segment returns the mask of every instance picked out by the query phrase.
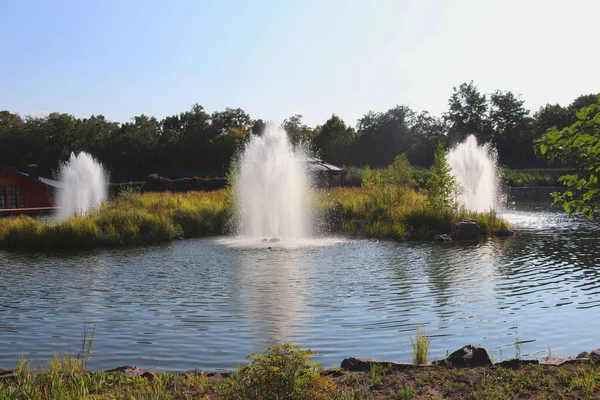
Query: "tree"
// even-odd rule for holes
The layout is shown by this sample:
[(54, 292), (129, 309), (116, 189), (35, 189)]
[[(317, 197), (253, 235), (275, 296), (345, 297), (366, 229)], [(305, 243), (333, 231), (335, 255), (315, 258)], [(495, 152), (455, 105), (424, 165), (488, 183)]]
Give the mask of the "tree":
[(429, 167), (432, 163), (437, 145), (441, 142), (447, 145), (447, 126), (442, 118), (431, 116), (427, 111), (423, 111), (411, 120), (410, 127), (412, 141), (410, 146), (410, 150), (407, 151), (407, 156), (413, 165), (419, 165)]
[(305, 124), (302, 123), (303, 116), (300, 114), (296, 114), (291, 117), (285, 119), (281, 125), (281, 128), (285, 130), (288, 135), (289, 139), (293, 146), (296, 146), (300, 144), (308, 145), (312, 140), (314, 133), (312, 129)]
[(558, 160), (572, 165), (576, 172), (559, 178), (561, 182), (567, 186), (567, 190), (561, 193), (553, 193), (554, 202), (561, 205), (570, 215), (580, 212), (589, 218), (595, 218), (600, 200), (600, 93), (596, 98), (596, 103), (585, 106), (576, 113), (577, 120), (571, 125), (560, 130), (556, 127), (552, 128), (538, 140), (540, 153), (551, 161)]
[(449, 125), (449, 131), (448, 133), (451, 143), (456, 143), (461, 142), (470, 134), (476, 134), (479, 143), (485, 143), (489, 141), (490, 130), (487, 118), (487, 111), (488, 109), (487, 98), (485, 94), (481, 94), (472, 81), (469, 83), (463, 83), (457, 88), (453, 86), (453, 92), (448, 102), (449, 110), (444, 116), (445, 120)]
[(440, 142), (435, 153), (433, 163), (429, 172), (429, 176), (426, 183), (427, 193), (427, 202), (429, 206), (435, 209), (446, 211), (453, 209), (456, 204), (455, 198), (456, 190), (456, 178), (452, 175), (451, 168), (446, 160), (447, 151)]
[(316, 135), (313, 140), (316, 147), (321, 153), (324, 159), (331, 163), (340, 164), (346, 164), (350, 162), (354, 143), (358, 136), (355, 130), (351, 127), (347, 126), (343, 120), (334, 114), (323, 125), (315, 129)]
[(397, 155), (404, 152), (407, 152), (410, 148), (412, 140), (410, 128), (410, 123), (414, 116), (414, 112), (407, 106), (398, 105), (383, 113), (370, 111), (361, 118), (358, 122), (358, 129), (360, 137), (357, 141), (355, 160), (377, 167), (384, 167), (390, 164)]
[(569, 110), (557, 104), (547, 104), (541, 107), (538, 111), (534, 113), (533, 118), (534, 129), (538, 136), (541, 136), (553, 127), (564, 127), (572, 123), (569, 116)]
[(396, 156), (392, 164), (387, 167), (384, 173), (386, 182), (398, 186), (413, 186), (414, 182), (413, 168), (409, 162), (407, 157), (405, 153), (403, 153), (397, 156)]
[(505, 164), (507, 163), (514, 164), (522, 163), (526, 160), (531, 160), (536, 158), (533, 150), (534, 136), (532, 135), (531, 120), (529, 117), (529, 110), (525, 109), (524, 105), (524, 101), (510, 91), (503, 91), (497, 90), (490, 95), (490, 103), (489, 120), (492, 131), (490, 140), (496, 147), (501, 162)]

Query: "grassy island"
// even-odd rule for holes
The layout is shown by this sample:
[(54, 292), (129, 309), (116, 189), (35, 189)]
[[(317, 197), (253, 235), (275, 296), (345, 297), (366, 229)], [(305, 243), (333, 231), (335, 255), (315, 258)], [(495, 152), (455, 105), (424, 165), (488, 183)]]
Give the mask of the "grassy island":
[[(144, 244), (168, 241), (176, 239), (224, 235), (232, 232), (233, 208), (232, 193), (227, 189), (207, 192), (163, 193), (128, 193), (102, 205), (100, 209), (84, 217), (75, 216), (61, 222), (37, 220), (24, 216), (0, 219), (0, 248), (12, 250), (57, 251), (69, 249), (81, 249), (124, 244)], [(463, 218), (471, 218), (478, 222), (483, 234), (490, 235), (499, 228), (509, 226), (493, 212), (480, 214), (457, 210), (446, 211), (428, 206), (424, 194), (407, 187), (388, 185), (379, 185), (371, 187), (324, 189), (317, 189), (314, 197), (317, 222), (321, 231), (354, 236), (403, 240), (426, 240), (430, 231), (434, 230), (443, 233), (451, 233), (456, 223)]]

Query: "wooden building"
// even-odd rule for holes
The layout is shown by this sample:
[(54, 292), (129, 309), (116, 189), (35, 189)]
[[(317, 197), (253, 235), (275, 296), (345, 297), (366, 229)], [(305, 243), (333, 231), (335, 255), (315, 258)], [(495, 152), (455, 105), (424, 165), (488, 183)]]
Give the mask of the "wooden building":
[(324, 161), (314, 157), (307, 156), (306, 159), (308, 172), (317, 178), (313, 185), (322, 187), (325, 186), (331, 187), (338, 186), (342, 187), (345, 186), (345, 179), (347, 171), (334, 165), (326, 163)]
[(39, 177), (39, 170), (37, 165), (33, 164), (28, 166), (28, 173), (21, 172), (7, 167), (0, 166), (0, 215), (33, 214), (52, 210), (54, 206), (55, 191), (59, 186), (58, 182), (47, 178)]

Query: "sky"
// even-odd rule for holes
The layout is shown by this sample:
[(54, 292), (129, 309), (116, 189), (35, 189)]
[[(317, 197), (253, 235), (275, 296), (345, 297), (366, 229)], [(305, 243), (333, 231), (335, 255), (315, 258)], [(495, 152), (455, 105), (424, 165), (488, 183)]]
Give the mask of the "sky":
[(188, 110), (197, 102), (209, 112), (241, 107), (253, 118), (280, 122), (295, 114), (302, 114), (309, 127), (324, 123), (334, 112), (352, 126), (368, 111), (385, 111), (399, 104), (439, 116), (445, 111), (454, 86), (473, 80), (483, 94), (506, 89), (520, 95), (532, 113), (549, 102), (566, 106), (579, 95), (600, 92), (598, 33), (599, 0), (301, 0), (294, 1), (238, 0), (127, 0), (0, 0), (0, 109), (31, 116), (61, 111), (82, 118), (101, 114), (111, 121), (126, 122), (136, 115), (145, 114), (161, 118)]

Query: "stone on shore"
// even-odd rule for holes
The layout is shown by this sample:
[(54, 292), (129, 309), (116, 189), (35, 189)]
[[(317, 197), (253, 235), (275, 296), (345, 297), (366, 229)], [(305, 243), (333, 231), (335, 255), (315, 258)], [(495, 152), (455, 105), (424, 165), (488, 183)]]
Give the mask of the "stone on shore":
[(457, 350), (451, 354), (444, 360), (434, 362), (434, 364), (443, 365), (448, 365), (458, 367), (488, 366), (493, 364), (486, 350), (479, 345), (467, 345)]
[(480, 228), (476, 221), (472, 219), (464, 219), (457, 224), (454, 234), (454, 239), (458, 241), (469, 241), (478, 240), (481, 234)]

